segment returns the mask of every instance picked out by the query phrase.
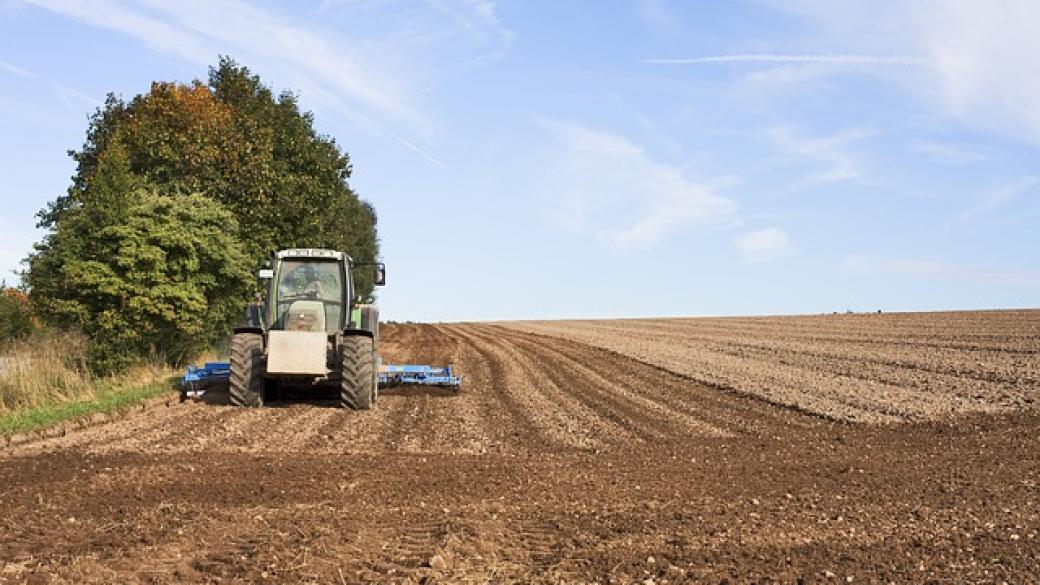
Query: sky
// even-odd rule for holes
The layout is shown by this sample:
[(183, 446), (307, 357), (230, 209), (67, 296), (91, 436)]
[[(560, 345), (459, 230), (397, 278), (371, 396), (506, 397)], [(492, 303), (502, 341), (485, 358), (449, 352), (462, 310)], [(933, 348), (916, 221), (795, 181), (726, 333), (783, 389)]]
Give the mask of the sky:
[(109, 91), (127, 98), (146, 91), (153, 80), (191, 82), (226, 54), (250, 68), (275, 90), (294, 90), (318, 127), (350, 152), (353, 188), (376, 207), (388, 285), (378, 293), (384, 319), (430, 321), (647, 316), (771, 314), (1037, 307), (1040, 288), (1040, 3), (1033, 0), (749, 1), (336, 0), (280, 2), (257, 0), (0, 0), (0, 276), (13, 285), (20, 262), (42, 236), (33, 215), (67, 188), (75, 167), (65, 151), (82, 145), (88, 117)]

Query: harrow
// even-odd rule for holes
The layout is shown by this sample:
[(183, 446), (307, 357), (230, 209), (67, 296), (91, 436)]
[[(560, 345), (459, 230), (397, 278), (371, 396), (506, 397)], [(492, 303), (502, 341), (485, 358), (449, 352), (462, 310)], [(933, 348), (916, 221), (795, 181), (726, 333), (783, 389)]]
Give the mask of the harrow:
[(455, 376), (451, 365), (441, 368), (425, 365), (407, 364), (409, 365), (385, 365), (379, 368), (379, 386), (392, 386), (402, 384), (410, 384), (431, 385), (451, 388), (457, 390), (461, 383), (461, 376)]
[(182, 379), (181, 394), (182, 400), (189, 398), (199, 398), (210, 388), (217, 385), (222, 385), (226, 387), (230, 374), (230, 362), (206, 362), (202, 367), (188, 366), (187, 370)]
[[(398, 365), (389, 364), (379, 367), (378, 382), (380, 387), (391, 387), (401, 385), (424, 385), (442, 387), (457, 391), (461, 385), (462, 377), (454, 374), (452, 366), (438, 367), (428, 365), (410, 364)], [(202, 366), (189, 366), (182, 378), (181, 391), (182, 400), (202, 397), (207, 391), (216, 387), (226, 388), (230, 374), (230, 362), (207, 362)]]

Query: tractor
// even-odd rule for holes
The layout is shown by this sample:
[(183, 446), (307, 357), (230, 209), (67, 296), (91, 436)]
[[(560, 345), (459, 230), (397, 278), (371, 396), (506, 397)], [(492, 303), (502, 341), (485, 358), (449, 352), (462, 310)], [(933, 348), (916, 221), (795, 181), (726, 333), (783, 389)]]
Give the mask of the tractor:
[(385, 266), (381, 263), (356, 263), (342, 251), (303, 248), (282, 250), (274, 253), (267, 267), (259, 271), (260, 280), (266, 283), (267, 295), (248, 307), (245, 324), (234, 329), (230, 347), (230, 361), (227, 365), (228, 396), (232, 405), (258, 408), (288, 386), (333, 387), (337, 392), (342, 406), (354, 410), (370, 409), (378, 395), (381, 361), (379, 350), (379, 314), (376, 305), (362, 303), (355, 295), (353, 268), (364, 266), (374, 267), (374, 284), (385, 284)]

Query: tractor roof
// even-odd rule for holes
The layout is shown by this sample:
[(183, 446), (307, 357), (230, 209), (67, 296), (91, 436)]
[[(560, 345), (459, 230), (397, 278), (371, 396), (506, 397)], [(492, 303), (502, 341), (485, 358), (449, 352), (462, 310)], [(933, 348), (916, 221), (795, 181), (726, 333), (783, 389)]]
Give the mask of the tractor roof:
[(291, 249), (287, 249), (276, 252), (276, 257), (280, 259), (293, 258), (312, 258), (333, 259), (338, 261), (345, 259), (349, 262), (352, 260), (348, 255), (342, 252), (328, 249), (310, 248), (295, 248)]

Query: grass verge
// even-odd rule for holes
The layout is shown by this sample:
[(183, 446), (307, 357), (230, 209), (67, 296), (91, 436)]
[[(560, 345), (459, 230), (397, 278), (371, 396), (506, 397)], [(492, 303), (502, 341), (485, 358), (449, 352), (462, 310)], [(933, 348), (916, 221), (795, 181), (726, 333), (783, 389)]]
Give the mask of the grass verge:
[(91, 414), (108, 412), (167, 393), (173, 394), (174, 382), (173, 378), (164, 378), (141, 385), (125, 386), (112, 386), (100, 384), (90, 398), (71, 402), (50, 402), (23, 410), (11, 412), (0, 412), (0, 436), (36, 430), (52, 426), (61, 422)]

